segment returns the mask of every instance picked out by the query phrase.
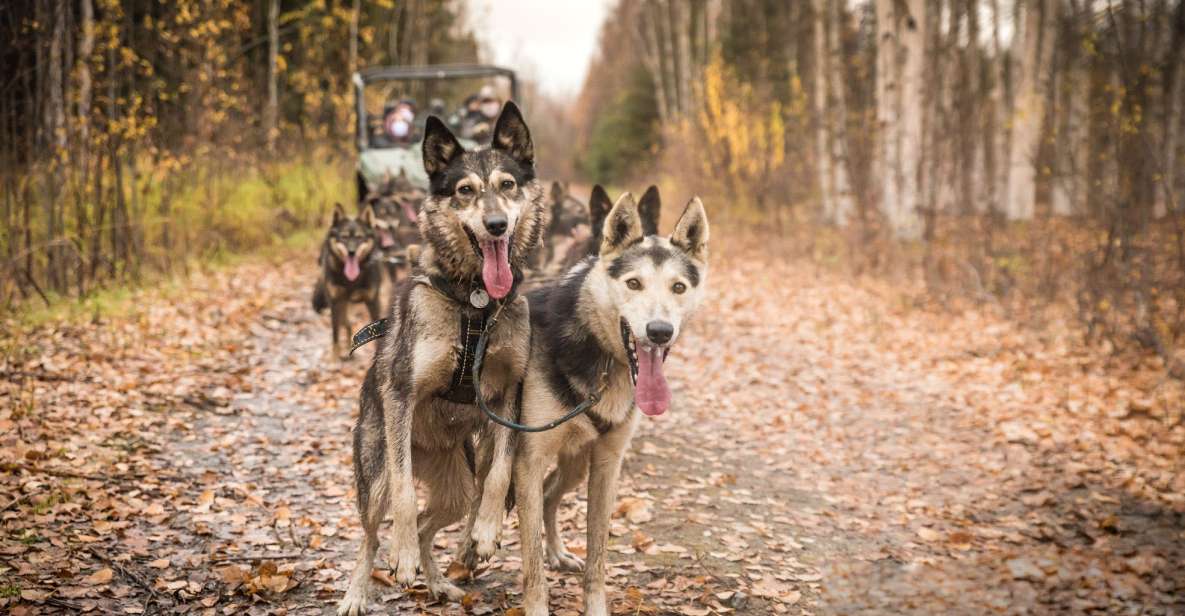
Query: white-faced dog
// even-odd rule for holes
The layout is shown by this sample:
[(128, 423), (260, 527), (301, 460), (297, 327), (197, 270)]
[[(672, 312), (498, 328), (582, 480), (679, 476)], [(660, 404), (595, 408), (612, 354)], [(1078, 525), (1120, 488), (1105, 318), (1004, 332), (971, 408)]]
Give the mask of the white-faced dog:
[[(603, 222), (599, 252), (576, 265), (556, 284), (530, 293), (531, 351), (522, 397), (521, 422), (528, 425), (543, 425), (564, 415), (570, 409), (595, 396), (597, 401), (586, 414), (549, 431), (520, 434), (514, 462), (514, 478), (523, 552), (525, 612), (530, 616), (548, 614), (548, 592), (543, 568), (544, 548), (541, 539), (546, 528), (546, 554), (551, 566), (567, 570), (584, 570), (585, 615), (602, 616), (609, 614), (605, 584), (606, 543), (620, 465), (639, 418), (634, 408), (651, 417), (666, 412), (672, 399), (662, 368), (686, 321), (704, 296), (707, 273), (708, 221), (701, 201), (695, 197), (686, 207), (669, 238), (656, 235), (658, 207), (647, 207), (642, 215), (632, 196), (625, 194), (613, 205)], [(588, 479), (587, 565), (566, 550), (558, 534), (556, 512), (562, 496), (576, 487), (586, 475)], [(545, 471), (554, 462), (558, 468), (545, 478)], [(482, 498), (496, 497), (488, 489)]]

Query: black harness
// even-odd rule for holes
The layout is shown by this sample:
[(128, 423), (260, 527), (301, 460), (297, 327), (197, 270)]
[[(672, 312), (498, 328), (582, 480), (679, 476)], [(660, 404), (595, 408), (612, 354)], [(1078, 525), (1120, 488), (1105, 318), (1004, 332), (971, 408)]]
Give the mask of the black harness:
[[(470, 374), (476, 361), (478, 342), (490, 321), (490, 317), (499, 306), (510, 303), (515, 299), (522, 276), (521, 272), (514, 268), (512, 289), (508, 295), (496, 303), (489, 298), (479, 280), (455, 281), (439, 275), (413, 275), (412, 282), (430, 287), (459, 305), (458, 353), (456, 367), (446, 390), (438, 392), (438, 396), (454, 403), (470, 405), (475, 404), (476, 392)], [(384, 318), (365, 326), (352, 336), (351, 354), (360, 347), (390, 332), (390, 319)]]
[[(586, 399), (560, 418), (539, 426), (527, 426), (501, 417), (487, 406), (486, 401), (478, 394), (480, 377), (491, 330), (502, 308), (515, 298), (523, 274), (517, 269), (513, 269), (513, 283), (510, 293), (496, 304), (491, 302), (482, 285), (475, 278), (468, 281), (452, 281), (441, 276), (420, 274), (411, 277), (415, 283), (428, 285), (460, 305), (459, 330), (460, 354), (448, 389), (436, 395), (452, 402), (469, 405), (476, 404), (490, 420), (504, 427), (521, 432), (541, 432), (550, 430), (578, 416), (587, 414), (595, 429), (602, 435), (613, 428), (612, 424), (588, 412), (599, 401), (604, 389), (607, 370), (601, 374), (601, 386), (589, 394)], [(352, 336), (351, 354), (358, 348), (390, 332), (390, 321), (384, 318), (367, 325)], [(520, 382), (515, 401), (516, 416), (521, 408), (522, 386)]]

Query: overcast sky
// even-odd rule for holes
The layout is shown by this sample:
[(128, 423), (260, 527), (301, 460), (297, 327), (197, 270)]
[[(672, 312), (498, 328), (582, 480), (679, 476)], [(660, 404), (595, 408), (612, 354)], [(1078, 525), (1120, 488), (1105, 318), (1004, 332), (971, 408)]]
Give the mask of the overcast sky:
[(600, 28), (607, 10), (615, 0), (470, 0), (471, 12), (470, 19), (477, 35), (493, 56), (489, 59), (496, 63), (507, 65), (538, 84), (547, 94), (557, 97), (573, 97), (578, 93), (595, 49)]

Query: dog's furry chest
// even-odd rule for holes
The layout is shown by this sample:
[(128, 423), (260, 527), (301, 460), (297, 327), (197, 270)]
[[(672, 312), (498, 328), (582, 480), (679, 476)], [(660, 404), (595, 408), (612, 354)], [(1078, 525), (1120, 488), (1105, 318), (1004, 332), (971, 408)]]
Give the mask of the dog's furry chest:
[[(384, 349), (390, 363), (391, 387), (414, 396), (413, 432), (422, 446), (432, 446), (420, 438), (453, 440), (465, 437), (485, 423), (485, 417), (475, 405), (451, 402), (444, 397), (453, 385), (459, 364), (471, 361), (464, 351), (464, 341), (461, 335), (461, 312), (457, 304), (429, 287), (417, 284), (403, 300), (408, 303), (398, 311), (402, 315), (395, 336)], [(491, 407), (513, 400), (526, 368), (529, 340), (529, 329), (525, 299), (519, 298), (505, 308), (492, 326), (481, 378), (481, 395)], [(470, 378), (467, 366), (461, 377)]]

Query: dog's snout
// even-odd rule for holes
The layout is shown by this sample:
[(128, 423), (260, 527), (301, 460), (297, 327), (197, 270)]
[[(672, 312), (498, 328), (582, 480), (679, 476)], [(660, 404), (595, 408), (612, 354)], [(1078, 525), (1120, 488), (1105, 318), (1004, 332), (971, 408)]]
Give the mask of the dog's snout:
[(666, 321), (659, 320), (647, 322), (646, 329), (647, 338), (654, 344), (666, 344), (672, 339), (674, 332), (674, 328), (672, 324)]
[(508, 219), (506, 215), (501, 213), (489, 213), (483, 219), (483, 223), (487, 231), (494, 236), (500, 236), (506, 232), (508, 225)]

